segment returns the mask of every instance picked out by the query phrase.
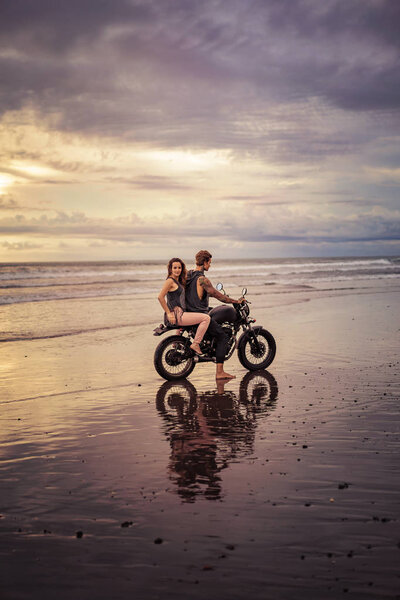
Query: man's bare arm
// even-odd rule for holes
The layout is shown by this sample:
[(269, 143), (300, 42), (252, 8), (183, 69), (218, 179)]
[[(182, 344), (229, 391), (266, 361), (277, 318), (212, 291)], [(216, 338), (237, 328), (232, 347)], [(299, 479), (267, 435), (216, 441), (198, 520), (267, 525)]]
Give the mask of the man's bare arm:
[(240, 302), (240, 300), (233, 299), (215, 289), (208, 278), (204, 276), (200, 276), (198, 280), (200, 286), (202, 286), (207, 293), (211, 296), (224, 303), (230, 303), (234, 304)]

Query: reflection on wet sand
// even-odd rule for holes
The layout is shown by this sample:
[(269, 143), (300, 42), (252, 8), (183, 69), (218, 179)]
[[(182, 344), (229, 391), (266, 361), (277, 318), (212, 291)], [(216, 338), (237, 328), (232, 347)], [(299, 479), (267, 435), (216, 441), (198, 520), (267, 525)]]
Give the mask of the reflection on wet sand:
[(245, 374), (240, 384), (239, 395), (224, 389), (226, 383), (218, 382), (217, 389), (198, 393), (193, 384), (186, 380), (164, 383), (158, 391), (156, 398), (156, 406), (165, 423), (165, 433), (171, 445), (171, 453), (168, 467), (170, 479), (177, 485), (177, 491), (184, 502), (195, 502), (197, 495), (212, 500), (219, 500), (222, 496), (222, 486), (220, 472), (228, 466), (230, 462), (251, 454), (254, 449), (255, 433), (258, 419), (267, 417), (276, 405), (278, 390), (277, 382), (271, 374), (263, 370)]

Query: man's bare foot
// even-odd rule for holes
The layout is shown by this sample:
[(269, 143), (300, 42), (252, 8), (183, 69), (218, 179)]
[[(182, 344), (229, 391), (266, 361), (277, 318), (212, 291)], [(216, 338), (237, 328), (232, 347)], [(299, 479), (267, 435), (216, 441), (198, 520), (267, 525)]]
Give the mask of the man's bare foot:
[(190, 346), (190, 347), (196, 354), (201, 355), (202, 353), (199, 344), (195, 342), (193, 342)]
[(232, 375), (223, 371), (216, 374), (216, 379), (232, 379), (237, 377), (234, 375)]

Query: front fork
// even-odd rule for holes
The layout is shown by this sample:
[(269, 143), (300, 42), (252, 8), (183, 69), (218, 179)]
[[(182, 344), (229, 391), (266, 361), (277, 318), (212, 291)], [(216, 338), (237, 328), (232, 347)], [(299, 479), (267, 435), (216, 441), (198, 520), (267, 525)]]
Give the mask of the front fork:
[(247, 325), (243, 325), (243, 329), (247, 334), (250, 341), (251, 347), (252, 345), (252, 350), (254, 350), (258, 353), (261, 349), (261, 347), (256, 334), (250, 323), (245, 324)]

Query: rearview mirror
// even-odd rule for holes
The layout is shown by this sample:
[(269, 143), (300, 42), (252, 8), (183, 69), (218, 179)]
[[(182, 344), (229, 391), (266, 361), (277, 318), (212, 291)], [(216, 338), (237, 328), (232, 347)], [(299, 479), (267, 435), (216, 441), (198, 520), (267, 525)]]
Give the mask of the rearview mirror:
[(216, 285), (216, 289), (219, 291), (223, 290), (223, 284), (220, 282), (219, 281)]
[(245, 296), (247, 293), (247, 289), (245, 286), (242, 290), (242, 296)]

